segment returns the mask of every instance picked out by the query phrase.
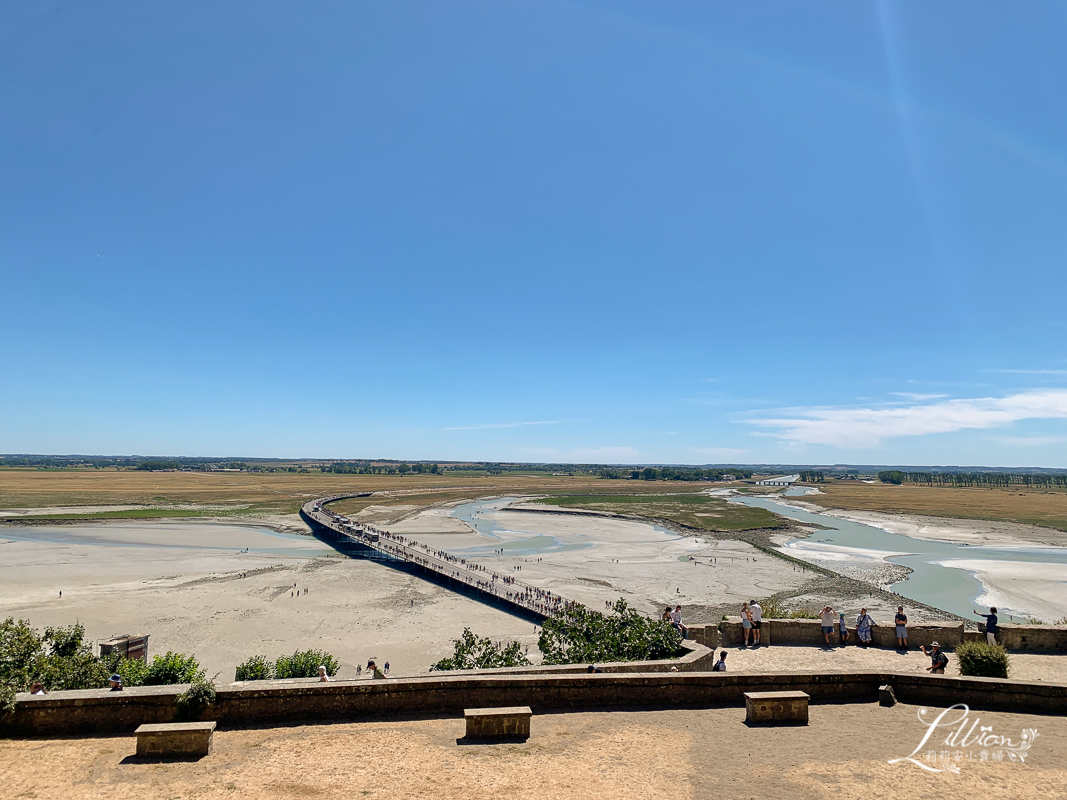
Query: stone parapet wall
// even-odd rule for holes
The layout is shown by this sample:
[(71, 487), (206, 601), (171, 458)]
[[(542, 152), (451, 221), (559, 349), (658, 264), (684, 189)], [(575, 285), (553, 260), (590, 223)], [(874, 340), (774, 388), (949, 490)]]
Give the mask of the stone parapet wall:
[[(323, 684), (314, 679), (237, 684), (219, 688), (216, 701), (201, 717), (227, 727), (286, 724), (313, 721), (352, 721), (396, 716), (461, 717), (464, 709), (528, 705), (536, 712), (579, 709), (743, 706), (745, 691), (804, 691), (814, 703), (877, 702), (879, 685), (891, 684), (902, 702), (943, 707), (963, 701), (975, 708), (1067, 715), (1067, 686), (981, 678), (960, 678), (887, 672), (781, 673), (748, 674), (699, 672), (645, 673), (526, 675), (438, 675), (405, 679), (338, 681)], [(15, 713), (0, 717), (0, 736), (22, 736), (132, 733), (140, 724), (174, 721), (175, 699), (185, 686), (163, 687), (133, 687), (117, 693), (104, 690), (58, 691), (46, 696), (19, 695)]]
[[(1067, 627), (1039, 625), (1000, 625), (996, 639), (1010, 651), (1067, 654)], [(761, 633), (762, 645), (818, 645), (824, 643), (820, 619), (763, 619)], [(908, 623), (908, 647), (929, 646), (934, 640), (948, 650), (965, 641), (985, 641), (983, 624), (980, 632), (965, 631), (963, 623)], [(722, 646), (738, 646), (743, 642), (742, 625), (739, 616), (718, 623)], [(872, 627), (872, 646), (894, 648), (897, 644), (895, 627), (890, 620)], [(845, 617), (850, 633), (850, 645), (858, 641), (854, 627), (855, 615)], [(838, 626), (835, 621), (832, 642), (837, 642)]]
[[(687, 654), (675, 659), (650, 661), (616, 662), (598, 662), (594, 665), (606, 673), (646, 673), (680, 671), (710, 671), (714, 663), (714, 650), (692, 640), (686, 640), (681, 643)], [(587, 673), (588, 663), (576, 664), (522, 667), (511, 667), (477, 670), (452, 670), (436, 674), (454, 676), (504, 674), (513, 675), (576, 674)]]

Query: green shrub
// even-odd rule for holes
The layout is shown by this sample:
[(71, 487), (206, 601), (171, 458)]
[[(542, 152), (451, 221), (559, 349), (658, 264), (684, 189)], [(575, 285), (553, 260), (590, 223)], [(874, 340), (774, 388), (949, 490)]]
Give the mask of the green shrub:
[(305, 651), (298, 651), (289, 656), (280, 656), (275, 663), (274, 673), (276, 678), (281, 679), (309, 677), (317, 677), (320, 664), (326, 666), (327, 674), (331, 676), (335, 675), (339, 668), (339, 664), (333, 656), (323, 651), (309, 649)]
[(472, 669), (484, 669), (510, 667), (529, 666), (530, 662), (523, 653), (518, 642), (512, 642), (498, 650), (491, 638), (477, 638), (469, 628), (464, 628), (461, 638), (454, 640), (454, 654), (449, 658), (443, 659), (430, 667), (431, 671), (438, 671)]
[(582, 606), (567, 608), (544, 621), (539, 639), (539, 648), (544, 656), (543, 663), (547, 665), (617, 661), (659, 660), (677, 657), (681, 652), (681, 634), (668, 622), (649, 618), (628, 607), (622, 598), (613, 605), (611, 615), (605, 615)]
[(236, 668), (235, 681), (269, 680), (275, 677), (273, 664), (266, 656), (256, 655), (250, 658)]
[(148, 662), (138, 659), (127, 659), (120, 656), (111, 661), (110, 671), (119, 674), (123, 681), (124, 686), (139, 686), (144, 684), (150, 667)]
[(13, 713), (16, 707), (16, 690), (14, 686), (6, 683), (0, 683), (0, 717), (10, 713)]
[(959, 663), (961, 675), (970, 676), (1004, 678), (1008, 677), (1010, 666), (1009, 656), (1005, 648), (999, 645), (991, 645), (985, 642), (976, 641), (962, 643), (955, 648), (955, 655)]
[(199, 719), (205, 709), (215, 701), (217, 695), (214, 685), (202, 678), (193, 681), (187, 690), (179, 695), (175, 700), (176, 708), (176, 719), (190, 721)]
[(195, 657), (169, 651), (164, 655), (157, 655), (147, 667), (142, 681), (142, 685), (167, 685), (193, 683), (204, 679), (204, 673)]

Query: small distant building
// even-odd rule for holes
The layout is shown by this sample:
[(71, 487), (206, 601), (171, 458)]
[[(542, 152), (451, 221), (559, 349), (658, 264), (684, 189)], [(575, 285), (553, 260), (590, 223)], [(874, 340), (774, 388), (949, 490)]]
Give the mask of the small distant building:
[(794, 474), (792, 475), (775, 477), (755, 482), (757, 486), (789, 486), (800, 479), (800, 474)]
[(148, 662), (148, 643), (149, 635), (137, 636), (125, 634), (116, 636), (100, 643), (100, 658), (114, 655), (118, 655), (125, 659), (134, 659)]

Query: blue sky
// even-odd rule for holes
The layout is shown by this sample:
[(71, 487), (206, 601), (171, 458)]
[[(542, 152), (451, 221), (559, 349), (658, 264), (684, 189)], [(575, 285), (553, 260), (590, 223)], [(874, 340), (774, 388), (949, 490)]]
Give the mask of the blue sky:
[(0, 452), (196, 454), (295, 457), (663, 462), (987, 464), (1067, 467), (1067, 106), (1061, 101), (1067, 68), (1067, 6), (1061, 3), (896, 2), (635, 3), (613, 2), (300, 2), (9, 4), (0, 22), (0, 376)]

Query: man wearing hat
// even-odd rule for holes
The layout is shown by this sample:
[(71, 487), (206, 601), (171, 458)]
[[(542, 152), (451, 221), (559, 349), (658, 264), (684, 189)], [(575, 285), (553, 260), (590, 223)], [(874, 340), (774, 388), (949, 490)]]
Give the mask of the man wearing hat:
[(109, 679), (110, 691), (123, 691), (123, 684), (122, 677), (117, 673), (113, 673)]
[(941, 650), (938, 642), (934, 640), (931, 644), (931, 648), (928, 652), (925, 647), (919, 647), (924, 655), (928, 655), (931, 659), (931, 666), (926, 669), (935, 674), (944, 674), (946, 668), (948, 663), (948, 658)]

